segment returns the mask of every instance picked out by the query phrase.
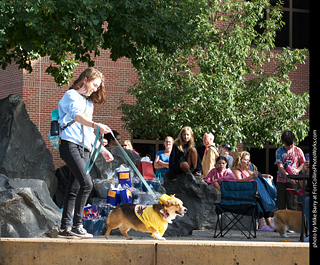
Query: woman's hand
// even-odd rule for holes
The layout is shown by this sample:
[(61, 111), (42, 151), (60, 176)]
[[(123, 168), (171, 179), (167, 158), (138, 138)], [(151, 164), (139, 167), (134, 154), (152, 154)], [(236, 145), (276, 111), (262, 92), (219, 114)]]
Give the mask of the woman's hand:
[(273, 180), (273, 176), (269, 174), (263, 174), (261, 175), (265, 178), (271, 178), (269, 179)]
[(251, 174), (252, 179), (256, 179), (258, 176), (258, 172), (257, 171)]
[(100, 126), (100, 133), (103, 134), (111, 133), (112, 131), (107, 125), (103, 124), (99, 124)]
[(106, 162), (110, 162), (114, 160), (114, 158), (112, 154), (107, 150), (105, 149), (107, 148), (102, 147), (101, 149), (101, 153), (104, 158)]

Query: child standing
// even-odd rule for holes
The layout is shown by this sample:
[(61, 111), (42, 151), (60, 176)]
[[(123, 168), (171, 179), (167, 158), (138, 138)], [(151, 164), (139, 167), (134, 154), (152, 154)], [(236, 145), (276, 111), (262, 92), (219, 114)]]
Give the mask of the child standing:
[(276, 164), (278, 168), (277, 175), (277, 185), (276, 183), (277, 191), (277, 203), (278, 209), (284, 209), (297, 210), (297, 202), (296, 197), (286, 190), (288, 188), (297, 189), (297, 181), (288, 178), (287, 175), (293, 174), (294, 175), (298, 175), (303, 168), (305, 162), (305, 158), (302, 150), (298, 147), (294, 145), (295, 139), (295, 135), (290, 131), (286, 131), (282, 134), (281, 138), (283, 146), (276, 150)]

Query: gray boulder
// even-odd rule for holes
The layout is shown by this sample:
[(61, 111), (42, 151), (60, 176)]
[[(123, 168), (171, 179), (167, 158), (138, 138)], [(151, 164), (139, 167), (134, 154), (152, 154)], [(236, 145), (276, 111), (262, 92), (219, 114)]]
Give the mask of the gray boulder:
[(11, 179), (17, 178), (30, 179), (38, 179), (43, 180), (47, 185), (52, 197), (57, 187), (57, 181), (55, 175), (55, 169), (52, 156), (35, 124), (30, 119), (25, 107), (25, 105), (21, 97), (17, 95), (11, 95), (6, 98), (0, 100), (0, 172)]
[(166, 190), (168, 195), (175, 194), (175, 196), (183, 201), (184, 205), (188, 210), (186, 214), (191, 220), (193, 223), (193, 230), (214, 229), (217, 218), (215, 211), (214, 203), (221, 201), (221, 196), (215, 188), (206, 184), (203, 179), (190, 173), (179, 174), (174, 177), (178, 179), (176, 181), (172, 181), (172, 177), (168, 171), (164, 178), (164, 187)]
[(56, 237), (59, 229), (61, 217), (61, 212), (60, 210), (51, 199), (46, 183), (42, 180), (20, 179), (10, 179), (0, 173), (0, 212), (1, 234), (2, 237), (24, 238), (37, 237)]
[[(103, 178), (105, 177), (107, 172), (112, 172), (121, 165), (126, 165), (127, 167), (131, 166), (118, 146), (114, 146), (112, 147), (107, 147), (107, 150), (113, 155), (114, 159), (113, 161), (108, 163), (106, 162), (101, 154), (99, 154), (96, 161), (95, 160), (95, 165), (91, 173), (93, 179), (98, 178)], [(134, 164), (137, 166), (138, 164), (141, 160), (140, 156), (138, 155), (134, 152), (130, 150), (125, 149), (126, 154), (127, 154)]]
[(192, 234), (193, 229), (194, 231), (194, 226), (192, 221), (189, 217), (188, 215), (184, 215), (184, 217), (181, 217), (173, 220), (172, 223), (173, 224), (169, 224), (167, 229), (164, 234), (164, 237), (186, 237)]

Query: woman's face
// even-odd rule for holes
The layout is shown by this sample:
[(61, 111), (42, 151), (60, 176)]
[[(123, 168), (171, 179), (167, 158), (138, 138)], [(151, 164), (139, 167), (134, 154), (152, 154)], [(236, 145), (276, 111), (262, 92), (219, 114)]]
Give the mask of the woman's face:
[(247, 155), (243, 157), (241, 161), (241, 167), (244, 168), (248, 168), (250, 163), (250, 157), (251, 156)]
[(166, 138), (164, 144), (166, 150), (171, 150), (172, 149), (173, 141), (171, 138)]
[(84, 94), (84, 95), (88, 97), (92, 95), (91, 94), (97, 91), (98, 91), (99, 88), (101, 84), (101, 79), (102, 78), (98, 77), (94, 79), (88, 82), (87, 83), (87, 78), (85, 78), (83, 86), (84, 89), (85, 87)]
[(224, 171), (226, 168), (227, 164), (225, 160), (222, 159), (218, 161), (216, 165), (216, 169), (217, 168), (219, 172)]
[(184, 143), (186, 143), (190, 141), (191, 137), (191, 132), (187, 130), (188, 131), (183, 132), (182, 135), (182, 139)]

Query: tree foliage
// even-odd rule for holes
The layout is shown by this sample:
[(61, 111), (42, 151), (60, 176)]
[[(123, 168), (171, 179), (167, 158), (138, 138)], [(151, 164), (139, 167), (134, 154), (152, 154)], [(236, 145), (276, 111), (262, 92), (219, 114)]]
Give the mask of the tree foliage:
[(0, 4), (0, 60), (1, 66), (4, 70), (8, 64), (15, 63), (21, 68), (32, 71), (31, 61), (35, 59), (49, 55), (52, 63), (46, 71), (53, 75), (59, 87), (71, 81), (73, 69), (81, 62), (87, 63), (90, 67), (94, 65), (94, 57), (99, 56), (101, 49), (110, 49), (112, 59), (116, 60), (121, 57), (131, 58), (136, 66), (139, 48), (153, 46), (163, 53), (171, 53), (178, 48), (186, 47), (194, 39), (193, 32), (199, 22), (198, 18), (205, 6), (204, 1), (182, 0), (66, 0), (61, 1), (51, 0), (2, 0)]
[[(295, 70), (298, 64), (303, 64), (306, 56), (306, 50), (284, 48), (280, 51), (273, 50), (276, 33), (284, 25), (281, 20), (282, 12), (279, 6), (269, 8), (269, 1), (263, 0), (247, 1), (217, 0), (208, 2), (209, 9), (204, 9), (200, 17), (200, 22), (193, 33), (197, 43), (189, 49), (178, 49), (174, 54), (168, 55), (163, 53), (156, 48), (145, 47), (140, 51), (139, 66), (139, 82), (128, 89), (128, 93), (134, 96), (137, 100), (135, 104), (128, 104), (122, 101), (120, 108), (124, 115), (125, 128), (144, 139), (162, 139), (167, 135), (176, 136), (183, 126), (192, 126), (199, 144), (204, 132), (213, 132), (217, 143), (227, 142), (235, 146), (237, 142), (262, 147), (268, 141), (276, 145), (280, 143), (280, 136), (283, 131), (289, 129), (295, 132), (298, 141), (304, 139), (308, 132), (308, 120), (302, 119), (309, 104), (307, 93), (298, 95), (290, 91), (291, 82), (289, 76), (290, 71)], [(267, 11), (270, 19), (264, 19)]]

